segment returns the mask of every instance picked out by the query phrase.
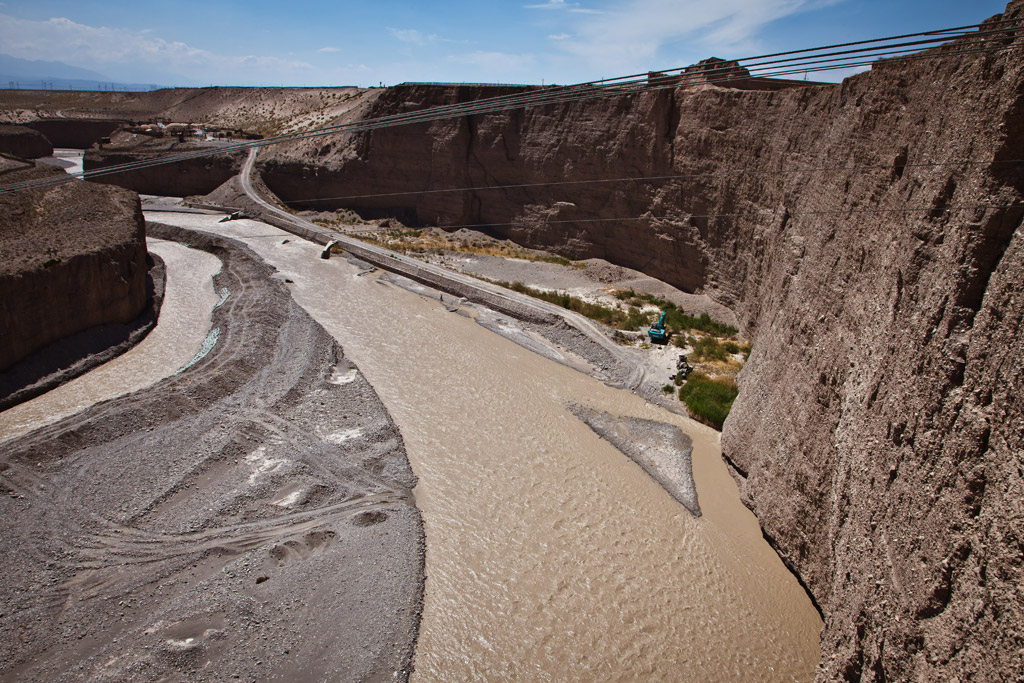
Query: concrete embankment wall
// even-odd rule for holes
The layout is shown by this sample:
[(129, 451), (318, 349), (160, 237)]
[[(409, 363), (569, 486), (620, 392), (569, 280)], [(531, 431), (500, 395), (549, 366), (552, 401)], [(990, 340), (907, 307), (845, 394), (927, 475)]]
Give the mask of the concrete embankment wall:
[[(423, 268), (410, 259), (401, 259), (381, 253), (350, 238), (341, 238), (340, 247), (357, 258), (378, 267), (447, 293), (475, 302), (524, 321), (546, 324), (557, 322), (558, 317), (497, 293), (487, 291), (477, 286), (468, 285), (457, 278)], [(260, 220), (276, 226), (319, 244), (325, 245), (340, 238), (338, 234), (297, 221), (292, 221), (268, 212), (260, 216)]]

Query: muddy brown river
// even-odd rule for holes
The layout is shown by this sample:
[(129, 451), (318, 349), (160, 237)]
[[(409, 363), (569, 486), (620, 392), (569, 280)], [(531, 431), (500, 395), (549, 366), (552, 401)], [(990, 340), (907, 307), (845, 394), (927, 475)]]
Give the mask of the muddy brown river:
[[(154, 219), (242, 239), (291, 281), (293, 296), (336, 338), (372, 384), (400, 428), (419, 483), (415, 492), (426, 530), (426, 590), (413, 679), (422, 681), (535, 680), (810, 681), (817, 661), (820, 618), (804, 592), (763, 539), (755, 518), (740, 503), (735, 485), (721, 460), (717, 433), (526, 350), (435, 301), (400, 288), (341, 259), (319, 260), (320, 248), (264, 224), (246, 221), (217, 224), (218, 216), (159, 213)], [(680, 426), (693, 440), (693, 467), (703, 517), (695, 518), (633, 462), (593, 432), (567, 409), (571, 402), (619, 416), (656, 420)]]
[[(417, 680), (462, 681), (473, 679), (564, 680), (786, 681), (811, 679), (818, 656), (819, 616), (798, 583), (763, 539), (755, 518), (740, 503), (736, 487), (721, 460), (717, 433), (526, 350), (433, 301), (364, 274), (341, 258), (319, 260), (320, 248), (263, 224), (246, 221), (216, 224), (217, 217), (161, 214), (159, 219), (240, 238), (293, 281), (292, 295), (337, 339), (373, 385), (400, 428), (418, 481), (415, 498), (424, 518), (427, 542), (425, 603), (415, 662)], [(693, 465), (703, 517), (696, 519), (628, 458), (597, 436), (566, 408), (573, 401), (598, 410), (679, 425), (694, 439)]]

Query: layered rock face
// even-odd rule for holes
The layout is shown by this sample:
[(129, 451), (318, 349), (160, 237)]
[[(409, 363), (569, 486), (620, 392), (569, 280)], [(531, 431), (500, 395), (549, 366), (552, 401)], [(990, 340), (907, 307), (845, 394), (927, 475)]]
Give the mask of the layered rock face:
[[(825, 615), (819, 680), (1010, 680), (1024, 672), (1024, 507), (1022, 321), (1024, 314), (1024, 170), (1024, 45), (1018, 40), (1011, 51), (964, 55), (955, 43), (924, 62), (882, 64), (837, 86), (767, 92), (704, 86), (435, 122), (280, 148), (262, 166), (267, 185), (287, 200), (317, 200), (296, 206), (345, 206), (422, 223), (487, 225), (490, 231), (574, 257), (600, 257), (708, 295), (735, 308), (755, 349), (740, 379), (741, 393), (723, 432), (723, 451), (735, 467), (743, 495), (779, 552), (808, 587)], [(475, 95), (462, 90), (413, 86), (389, 90), (376, 101), (371, 116), (442, 104)], [(584, 183), (580, 180), (676, 175), (662, 182)], [(506, 185), (464, 192), (361, 197), (355, 196)], [(1013, 2), (1003, 18), (1024, 19), (1024, 3)]]
[[(115, 185), (144, 194), (179, 196), (201, 195), (211, 192), (238, 173), (244, 159), (244, 153), (225, 154), (187, 160), (175, 163), (144, 167), (97, 177), (92, 181)], [(197, 146), (161, 140), (134, 148), (119, 149), (115, 147), (98, 150), (94, 149), (86, 152), (83, 158), (83, 166), (86, 171), (90, 171), (121, 164), (146, 162), (168, 154), (196, 151)]]
[[(7, 369), (27, 355), (65, 336), (102, 324), (132, 322), (146, 306), (146, 250), (143, 219), (137, 195), (126, 190), (76, 181), (44, 189), (23, 191), (0, 198), (0, 372)], [(59, 169), (2, 158), (0, 165), (0, 182), (6, 184), (64, 172)]]
[(24, 126), (14, 125), (0, 125), (0, 153), (4, 153), (27, 159), (32, 159), (52, 155), (53, 151), (53, 146), (47, 138), (39, 132)]

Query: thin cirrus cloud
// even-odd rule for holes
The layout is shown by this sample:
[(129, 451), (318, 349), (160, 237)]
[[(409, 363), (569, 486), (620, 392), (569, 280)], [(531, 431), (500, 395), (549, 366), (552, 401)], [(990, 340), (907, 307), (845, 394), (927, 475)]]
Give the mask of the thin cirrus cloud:
[(298, 73), (313, 68), (308, 63), (271, 56), (255, 55), (221, 55), (177, 41), (169, 41), (153, 36), (150, 28), (134, 31), (122, 29), (84, 25), (62, 17), (53, 18), (43, 21), (27, 20), (0, 13), (0, 43), (5, 53), (18, 58), (54, 60), (115, 72), (132, 74), (153, 66), (171, 72), (189, 72), (199, 69), (237, 79), (248, 73), (257, 76), (270, 70), (282, 73)]
[(471, 41), (464, 41), (444, 38), (435, 34), (425, 34), (415, 29), (402, 29), (391, 27), (387, 27), (388, 32), (397, 40), (404, 43), (422, 46), (424, 45), (442, 43), (468, 43)]
[(332, 46), (326, 46), (318, 49), (316, 52), (321, 53), (335, 53), (340, 52), (340, 48)]

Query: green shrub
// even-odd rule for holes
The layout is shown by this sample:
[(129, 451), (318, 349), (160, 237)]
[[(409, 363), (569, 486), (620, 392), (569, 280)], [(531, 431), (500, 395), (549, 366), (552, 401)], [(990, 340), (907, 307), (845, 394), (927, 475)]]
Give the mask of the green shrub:
[(695, 341), (693, 353), (691, 355), (691, 359), (696, 362), (705, 361), (724, 361), (728, 359), (727, 346), (714, 337), (703, 337)]
[(735, 354), (739, 353), (740, 349), (739, 345), (735, 342), (729, 341), (724, 344), (725, 351), (729, 354)]
[(637, 330), (649, 325), (651, 321), (651, 313), (646, 313), (635, 307), (631, 307), (625, 312), (617, 308), (589, 302), (564, 292), (554, 292), (539, 290), (528, 286), (520, 282), (510, 282), (490, 280), (482, 278), (492, 283), (554, 304), (566, 309), (576, 312), (614, 328), (625, 330)]
[(683, 401), (694, 418), (717, 429), (721, 430), (723, 424), (738, 393), (734, 383), (730, 380), (714, 380), (699, 372), (691, 374), (685, 385), (679, 389), (679, 399)]
[(675, 388), (671, 384), (667, 384), (662, 387), (662, 392), (665, 394), (672, 394), (675, 392)]

